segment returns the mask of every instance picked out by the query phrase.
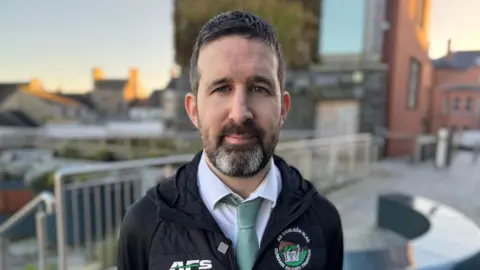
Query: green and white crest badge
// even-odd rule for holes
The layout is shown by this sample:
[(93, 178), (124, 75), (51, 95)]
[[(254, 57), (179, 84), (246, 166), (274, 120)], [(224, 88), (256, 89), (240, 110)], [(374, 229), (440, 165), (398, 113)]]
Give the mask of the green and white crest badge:
[(274, 250), (276, 258), (278, 262), (284, 269), (289, 270), (300, 270), (307, 266), (310, 260), (311, 256), (311, 251), (308, 247), (310, 240), (304, 231), (297, 227), (285, 230), (277, 237), (278, 247)]

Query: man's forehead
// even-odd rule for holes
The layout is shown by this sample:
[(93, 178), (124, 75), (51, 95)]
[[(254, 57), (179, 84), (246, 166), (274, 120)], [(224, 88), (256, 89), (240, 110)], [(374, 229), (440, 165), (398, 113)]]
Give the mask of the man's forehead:
[(230, 74), (236, 74), (241, 73), (246, 74), (251, 73), (252, 76), (257, 75), (268, 76), (276, 72), (278, 65), (278, 61), (272, 48), (263, 42), (253, 39), (248, 39), (236, 36), (225, 37), (207, 44), (200, 50), (198, 62), (198, 71), (202, 76), (206, 75), (207, 77), (214, 76), (226, 76)]

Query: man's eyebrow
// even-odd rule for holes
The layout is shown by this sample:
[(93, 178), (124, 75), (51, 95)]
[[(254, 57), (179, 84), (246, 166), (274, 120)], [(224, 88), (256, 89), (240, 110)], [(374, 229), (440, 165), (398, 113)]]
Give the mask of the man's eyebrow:
[(218, 79), (217, 79), (213, 81), (209, 84), (209, 88), (211, 88), (222, 85), (227, 84), (231, 81), (231, 80), (226, 77)]
[(266, 77), (260, 75), (257, 75), (253, 76), (248, 80), (250, 84), (255, 83), (262, 83), (267, 85), (271, 88), (273, 88), (275, 86), (272, 80), (271, 80)]

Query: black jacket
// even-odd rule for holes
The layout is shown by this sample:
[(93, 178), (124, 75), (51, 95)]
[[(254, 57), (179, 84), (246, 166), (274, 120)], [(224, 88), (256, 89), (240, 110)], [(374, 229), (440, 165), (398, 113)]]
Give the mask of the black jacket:
[[(131, 206), (125, 216), (121, 227), (118, 252), (118, 270), (166, 270), (170, 269), (185, 270), (207, 269), (222, 270), (238, 269), (230, 240), (226, 238), (202, 201), (197, 186), (197, 169), (201, 154), (198, 154), (191, 162), (181, 167), (173, 178), (166, 181), (149, 190), (145, 196)], [(340, 217), (338, 211), (328, 200), (318, 193), (311, 183), (303, 179), (297, 170), (288, 166), (284, 160), (275, 156), (274, 161), (281, 173), (282, 181), (282, 190), (268, 222), (261, 244), (254, 268), (264, 270), (289, 269), (341, 270), (343, 259), (343, 237)]]

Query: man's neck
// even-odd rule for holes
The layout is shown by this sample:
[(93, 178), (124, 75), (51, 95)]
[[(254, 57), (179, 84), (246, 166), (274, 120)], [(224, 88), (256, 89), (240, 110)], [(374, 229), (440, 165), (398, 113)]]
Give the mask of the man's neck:
[(230, 177), (223, 174), (218, 170), (212, 164), (207, 156), (205, 156), (206, 163), (210, 169), (221, 181), (233, 191), (245, 199), (249, 197), (251, 193), (253, 193), (263, 181), (267, 174), (271, 166), (271, 161), (259, 172), (255, 175), (247, 178), (235, 177)]

